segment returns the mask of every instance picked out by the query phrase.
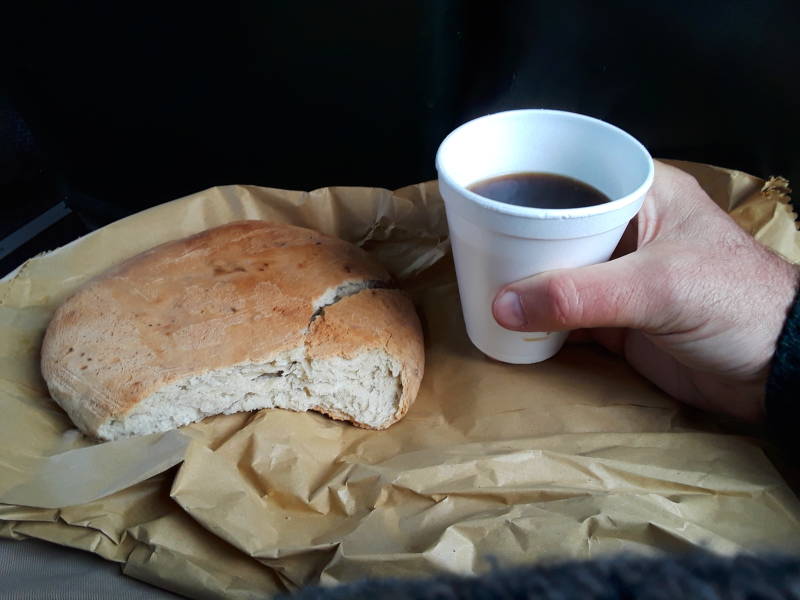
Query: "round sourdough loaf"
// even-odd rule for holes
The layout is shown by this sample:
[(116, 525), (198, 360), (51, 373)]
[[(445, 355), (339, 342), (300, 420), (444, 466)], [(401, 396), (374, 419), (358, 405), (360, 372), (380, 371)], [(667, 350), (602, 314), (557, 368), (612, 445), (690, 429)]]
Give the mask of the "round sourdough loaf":
[(344, 241), (301, 227), (257, 221), (239, 221), (159, 246), (130, 259), (87, 283), (57, 310), (44, 336), (41, 367), (51, 395), (84, 433), (107, 440), (168, 430), (214, 415), (269, 408), (318, 411), (362, 427), (382, 429), (402, 418), (415, 398), (423, 374), (424, 352), (420, 323), (410, 300), (400, 291), (390, 288), (389, 274), (358, 247)]

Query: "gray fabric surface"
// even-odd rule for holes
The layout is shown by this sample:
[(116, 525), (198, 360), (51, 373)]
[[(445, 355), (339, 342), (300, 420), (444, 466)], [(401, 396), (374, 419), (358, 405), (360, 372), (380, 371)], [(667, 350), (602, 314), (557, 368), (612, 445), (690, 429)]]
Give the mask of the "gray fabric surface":
[(120, 565), (104, 560), (93, 554), (35, 540), (16, 541), (0, 538), (0, 600), (90, 600), (97, 599), (132, 600), (162, 600), (177, 599), (181, 597), (159, 589), (125, 576), (121, 572)]

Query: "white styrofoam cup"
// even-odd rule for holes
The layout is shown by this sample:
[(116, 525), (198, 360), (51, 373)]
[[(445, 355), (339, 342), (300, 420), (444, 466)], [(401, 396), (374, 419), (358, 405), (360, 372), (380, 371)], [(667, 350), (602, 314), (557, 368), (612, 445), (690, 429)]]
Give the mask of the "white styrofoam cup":
[[(465, 123), (449, 134), (439, 147), (436, 159), (440, 188), (445, 204), (461, 302), (468, 335), (473, 344), (486, 355), (504, 362), (521, 364), (538, 362), (554, 356), (563, 344), (568, 332), (516, 332), (501, 327), (492, 316), (492, 302), (497, 292), (507, 284), (547, 270), (583, 266), (608, 260), (628, 223), (638, 211), (653, 180), (654, 168), (652, 158), (642, 144), (623, 130), (600, 120), (577, 114), (552, 110), (532, 109), (496, 113)], [(543, 172), (569, 176), (594, 186), (610, 198), (611, 202), (587, 207), (564, 209), (543, 209), (507, 204), (483, 197), (469, 190), (468, 186), (488, 178), (521, 172)]]

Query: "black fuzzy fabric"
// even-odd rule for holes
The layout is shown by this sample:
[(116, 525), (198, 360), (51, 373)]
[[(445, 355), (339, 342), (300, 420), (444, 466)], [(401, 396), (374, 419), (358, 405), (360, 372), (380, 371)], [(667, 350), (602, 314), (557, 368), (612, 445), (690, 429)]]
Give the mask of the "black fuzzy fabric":
[(409, 580), (390, 579), (361, 581), (332, 588), (308, 588), (291, 597), (295, 600), (341, 600), (345, 599), (430, 600), (510, 600), (514, 599), (559, 600), (577, 599), (584, 600), (639, 599), (647, 600), (686, 599), (710, 600), (721, 599), (763, 600), (800, 599), (800, 558), (784, 556), (740, 556), (729, 558), (704, 553), (660, 558), (640, 558), (628, 557), (527, 567), (496, 571), (480, 577), (439, 576), (427, 579)]
[(798, 403), (798, 394), (800, 390), (800, 292), (799, 292), (789, 313), (776, 346), (767, 385), (765, 403), (769, 433), (772, 438), (789, 452), (796, 461), (800, 448), (800, 441), (797, 434), (797, 424), (800, 419), (800, 403)]

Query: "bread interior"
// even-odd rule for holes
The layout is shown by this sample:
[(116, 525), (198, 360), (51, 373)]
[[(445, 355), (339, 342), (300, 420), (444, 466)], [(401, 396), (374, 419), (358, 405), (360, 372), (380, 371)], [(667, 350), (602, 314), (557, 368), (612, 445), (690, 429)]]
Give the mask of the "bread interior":
[(281, 408), (296, 411), (320, 410), (336, 415), (343, 415), (375, 429), (384, 426), (396, 412), (401, 395), (400, 364), (384, 351), (370, 351), (349, 359), (335, 357), (322, 360), (306, 360), (302, 348), (265, 363), (241, 364), (181, 380), (163, 388), (146, 398), (121, 420), (111, 420), (99, 428), (99, 438), (114, 439), (168, 430), (201, 420), (207, 416), (271, 408)]

